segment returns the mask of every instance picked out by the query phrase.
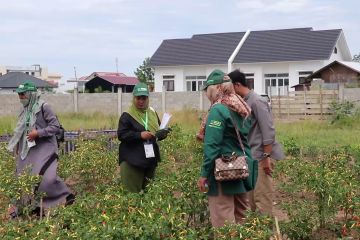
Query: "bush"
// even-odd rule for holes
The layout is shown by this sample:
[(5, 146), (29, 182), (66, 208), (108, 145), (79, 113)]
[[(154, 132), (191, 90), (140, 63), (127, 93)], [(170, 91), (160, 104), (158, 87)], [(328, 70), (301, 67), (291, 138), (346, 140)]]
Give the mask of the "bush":
[(345, 215), (343, 219), (343, 224), (347, 225), (348, 220), (353, 218), (353, 215), (349, 216), (345, 213), (354, 213), (354, 207), (359, 207), (358, 203), (359, 193), (359, 172), (354, 161), (354, 153), (350, 152), (348, 147), (341, 147), (324, 150), (312, 146), (303, 158), (293, 157), (287, 161), (283, 161), (278, 164), (279, 165), (277, 176), (282, 177), (281, 189), (289, 194), (289, 199), (284, 206), (287, 211), (290, 218), (290, 222), (286, 223), (287, 234), (291, 237), (297, 239), (303, 239), (308, 237), (312, 230), (318, 228), (325, 229), (335, 222), (337, 216), (340, 211), (344, 211)]

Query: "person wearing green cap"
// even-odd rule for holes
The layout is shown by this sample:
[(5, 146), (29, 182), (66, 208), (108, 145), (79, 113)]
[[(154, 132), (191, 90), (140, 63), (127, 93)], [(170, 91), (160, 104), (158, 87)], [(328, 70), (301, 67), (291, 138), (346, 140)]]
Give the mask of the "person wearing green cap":
[(149, 181), (154, 178), (155, 170), (160, 159), (160, 154), (159, 147), (157, 142), (166, 138), (169, 132), (169, 129), (159, 129), (160, 122), (157, 114), (153, 108), (149, 107), (149, 93), (148, 86), (144, 83), (139, 83), (135, 85), (133, 92), (133, 100), (131, 105), (128, 110), (121, 115), (119, 122), (117, 134), (118, 134), (118, 138), (121, 142), (119, 148), (119, 158), (121, 181), (125, 189), (131, 192), (139, 192), (144, 190)]
[[(41, 181), (35, 189), (35, 194), (45, 193), (42, 206), (46, 209), (67, 201), (68, 203), (73, 202), (74, 196), (66, 185), (57, 175), (57, 159), (58, 147), (55, 134), (59, 131), (60, 125), (56, 116), (48, 104), (41, 99), (36, 87), (31, 81), (26, 81), (18, 86), (16, 90), (23, 108), (22, 112), (20, 113), (16, 127), (7, 147), (9, 151), (15, 152), (16, 156), (16, 176), (28, 171), (29, 174), (42, 176)], [(21, 208), (31, 203), (34, 203), (33, 199), (26, 199), (25, 197), (15, 203), (9, 210), (10, 217), (15, 217), (21, 213)], [(32, 206), (35, 213), (39, 214), (40, 204), (36, 203)]]
[[(208, 77), (204, 87), (207, 96), (211, 103), (210, 109), (202, 124), (197, 138), (204, 141), (204, 160), (201, 169), (201, 176), (198, 181), (199, 190), (207, 194), (211, 221), (213, 228), (222, 227), (226, 222), (231, 223), (242, 223), (247, 207), (247, 195), (246, 193), (254, 189), (257, 175), (257, 162), (252, 159), (250, 149), (247, 140), (247, 136), (249, 129), (247, 122), (251, 112), (250, 108), (240, 96), (236, 94), (228, 76), (222, 70), (214, 70)], [(214, 174), (215, 164), (215, 160), (220, 157), (235, 154), (242, 157), (246, 153), (249, 172), (249, 177), (243, 180), (225, 181), (220, 182), (216, 181)], [(242, 148), (238, 139), (234, 124), (237, 124), (237, 128), (245, 149)]]

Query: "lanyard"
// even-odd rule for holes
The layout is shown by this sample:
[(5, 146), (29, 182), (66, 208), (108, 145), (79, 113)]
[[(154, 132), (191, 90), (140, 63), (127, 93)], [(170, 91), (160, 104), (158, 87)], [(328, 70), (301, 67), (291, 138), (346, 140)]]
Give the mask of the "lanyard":
[(148, 113), (146, 110), (145, 115), (145, 121), (143, 118), (142, 121), (143, 122), (146, 132), (148, 129)]

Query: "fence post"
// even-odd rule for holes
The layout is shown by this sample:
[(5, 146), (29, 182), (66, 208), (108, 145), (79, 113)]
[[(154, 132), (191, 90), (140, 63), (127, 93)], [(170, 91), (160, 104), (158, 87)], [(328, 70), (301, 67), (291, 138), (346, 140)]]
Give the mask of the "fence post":
[(164, 85), (162, 88), (162, 94), (161, 92), (162, 100), (162, 112), (165, 113), (166, 111), (166, 88)]
[(203, 91), (199, 91), (200, 99), (199, 106), (199, 110), (202, 112), (204, 108), (203, 99)]
[(319, 90), (320, 106), (320, 117), (321, 115), (320, 119), (323, 120), (323, 101), (322, 88), (322, 84), (319, 85)]
[(306, 119), (307, 111), (307, 105), (306, 94), (307, 88), (306, 90), (306, 86), (307, 85), (303, 84), (304, 94), (303, 93), (304, 99), (304, 115)]
[(122, 113), (122, 88), (120, 87), (118, 87), (117, 98), (117, 109), (118, 115), (119, 117)]
[(280, 87), (278, 87), (278, 92), (277, 90), (278, 94), (278, 114), (280, 120), (281, 118), (281, 105), (280, 100), (281, 102), (280, 97)]
[(75, 113), (78, 113), (78, 88), (76, 88), (78, 87), (74, 88), (73, 94), (74, 110)]
[(290, 99), (289, 90), (289, 86), (287, 86), (287, 118), (289, 121), (290, 117)]
[(338, 83), (338, 101), (342, 103), (344, 102), (344, 84), (340, 83)]

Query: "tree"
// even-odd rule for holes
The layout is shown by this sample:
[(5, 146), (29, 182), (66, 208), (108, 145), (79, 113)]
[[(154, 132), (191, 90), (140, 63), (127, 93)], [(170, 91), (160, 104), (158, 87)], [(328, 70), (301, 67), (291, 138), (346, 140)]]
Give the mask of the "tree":
[(360, 62), (360, 52), (358, 55), (354, 55), (353, 60), (351, 61)]
[(143, 62), (136, 70), (134, 73), (137, 77), (140, 82), (148, 83), (147, 84), (151, 87), (149, 88), (153, 88), (154, 82), (154, 72), (153, 68), (150, 67), (150, 59), (148, 56)]

